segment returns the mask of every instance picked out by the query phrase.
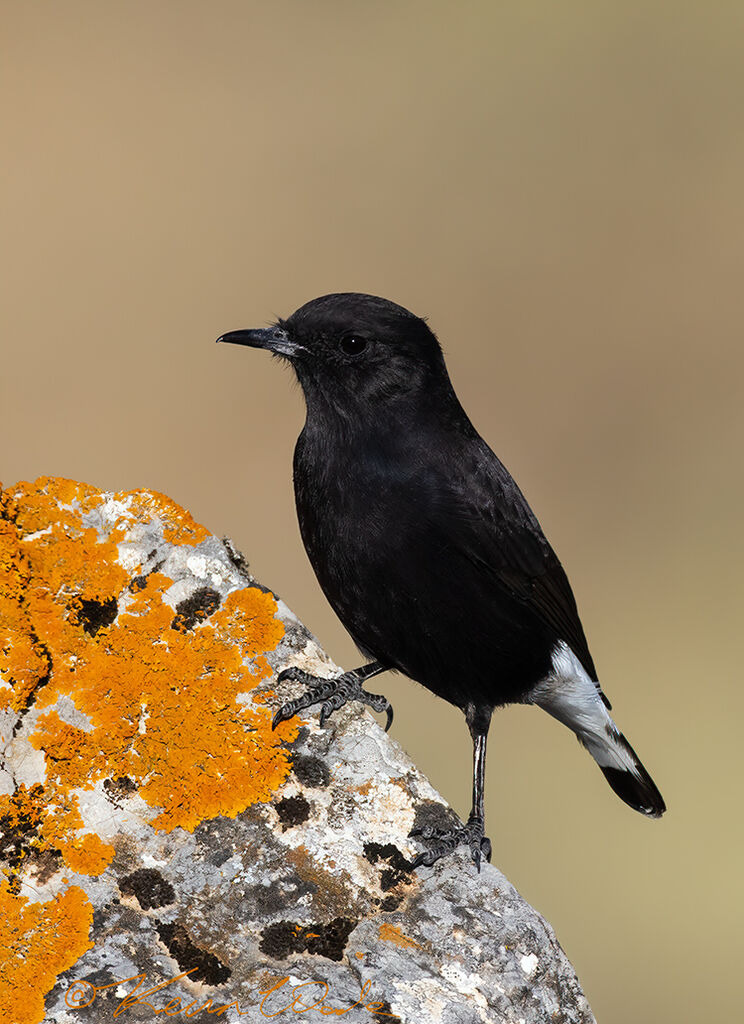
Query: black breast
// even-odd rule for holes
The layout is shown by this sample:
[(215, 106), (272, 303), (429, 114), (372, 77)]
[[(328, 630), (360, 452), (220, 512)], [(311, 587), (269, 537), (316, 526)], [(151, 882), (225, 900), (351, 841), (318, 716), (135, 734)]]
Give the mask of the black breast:
[(401, 436), (358, 437), (329, 451), (322, 436), (316, 437), (306, 428), (296, 445), (294, 471), (297, 510), (303, 542), (324, 594), (359, 647), (371, 657), (403, 672), (460, 708), (472, 700), (492, 707), (518, 699), (550, 670), (550, 651), (556, 638), (526, 606), (495, 585), (487, 572), (475, 566), (447, 526), (448, 517), (440, 514), (443, 495), (440, 460), (410, 448)]

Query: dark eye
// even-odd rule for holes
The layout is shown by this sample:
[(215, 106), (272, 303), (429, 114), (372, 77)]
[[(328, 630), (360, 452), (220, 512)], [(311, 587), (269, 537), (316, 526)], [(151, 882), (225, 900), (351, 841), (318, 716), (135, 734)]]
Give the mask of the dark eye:
[(346, 355), (353, 356), (358, 355), (366, 349), (367, 345), (367, 341), (365, 338), (349, 334), (342, 337), (340, 341), (340, 348)]

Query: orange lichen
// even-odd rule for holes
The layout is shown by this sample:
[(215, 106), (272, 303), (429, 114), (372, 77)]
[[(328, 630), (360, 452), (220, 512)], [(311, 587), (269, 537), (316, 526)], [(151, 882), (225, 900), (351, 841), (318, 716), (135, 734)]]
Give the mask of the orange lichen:
[(48, 662), (33, 632), (31, 620), (23, 599), (30, 584), (30, 572), (27, 561), (19, 547), (16, 527), (7, 517), (8, 498), (0, 489), (0, 577), (2, 581), (2, 592), (0, 596), (0, 678), (12, 683), (12, 688), (0, 689), (0, 708), (7, 707), (17, 711), (22, 708), (47, 670)]
[(95, 877), (103, 872), (113, 859), (116, 850), (113, 846), (102, 841), (94, 832), (75, 839), (62, 845), (62, 852), (65, 860), (71, 869), (79, 873)]
[[(19, 712), (32, 704), (41, 711), (29, 740), (46, 754), (45, 802), (56, 810), (40, 827), (40, 842), (58, 848), (71, 869), (96, 874), (110, 857), (111, 848), (77, 832), (81, 826), (74, 789), (92, 789), (99, 780), (127, 776), (137, 784), (141, 798), (161, 811), (151, 824), (166, 831), (178, 826), (191, 830), (201, 821), (219, 814), (232, 816), (256, 801), (267, 799), (288, 775), (289, 763), (281, 742), (296, 735), (296, 725), (287, 722), (272, 732), (269, 709), (252, 704), (242, 705), (235, 699), (271, 673), (264, 656), (284, 635), (273, 597), (253, 587), (233, 592), (213, 615), (190, 631), (173, 628), (174, 610), (163, 598), (173, 581), (157, 571), (130, 587), (134, 575), (118, 563), (118, 545), (135, 523), (158, 520), (171, 543), (194, 545), (209, 534), (168, 498), (148, 491), (113, 495), (117, 519), (105, 538), (82, 517), (100, 510), (108, 497), (90, 486), (44, 477), (33, 485), (21, 484), (0, 494), (0, 568), (10, 575), (0, 597), (0, 676), (13, 687), (0, 693)], [(82, 608), (96, 602), (119, 610), (115, 620), (87, 630)], [(64, 696), (88, 718), (84, 727), (64, 720), (54, 706)]]
[(121, 495), (116, 495), (117, 498), (127, 497), (130, 502), (129, 513), (135, 521), (148, 521), (156, 517), (162, 522), (164, 538), (168, 543), (195, 545), (209, 537), (209, 531), (203, 526), (195, 521), (188, 512), (179, 506), (170, 498), (160, 493), (152, 491), (136, 491)]
[(398, 926), (391, 923), (385, 922), (379, 926), (379, 939), (390, 942), (402, 949), (412, 948), (421, 948), (420, 944), (403, 933)]
[[(88, 947), (92, 910), (82, 889), (68, 884), (48, 903), (29, 903), (18, 893), (27, 870), (62, 863), (68, 870), (92, 877), (103, 872), (114, 856), (114, 847), (85, 827), (78, 795), (104, 780), (130, 779), (145, 802), (159, 811), (150, 824), (159, 829), (187, 828), (218, 814), (233, 816), (256, 801), (268, 799), (290, 772), (283, 742), (296, 736), (297, 725), (287, 721), (272, 732), (270, 710), (260, 702), (238, 703), (238, 699), (271, 673), (265, 656), (284, 636), (273, 597), (253, 587), (232, 592), (218, 609), (191, 628), (178, 621), (164, 596), (174, 581), (159, 571), (140, 578), (138, 568), (119, 563), (119, 547), (131, 528), (142, 522), (158, 522), (168, 544), (198, 545), (209, 533), (170, 499), (148, 491), (107, 496), (84, 483), (46, 478), (0, 491), (0, 705), (24, 715), (33, 707), (39, 712), (26, 738), (45, 755), (45, 781), (0, 797), (0, 818), (9, 877), (0, 884), (0, 947), (6, 955), (0, 973), (0, 1023), (33, 1024), (44, 1017), (44, 998), (59, 972), (70, 967)], [(107, 534), (98, 534), (105, 519)]]
[(92, 944), (88, 938), (94, 910), (82, 889), (72, 885), (48, 902), (29, 903), (24, 896), (13, 895), (7, 880), (0, 881), (0, 948), (3, 952), (0, 968), (0, 1024), (36, 1024), (44, 1018), (44, 998), (53, 986), (59, 973), (71, 967)]

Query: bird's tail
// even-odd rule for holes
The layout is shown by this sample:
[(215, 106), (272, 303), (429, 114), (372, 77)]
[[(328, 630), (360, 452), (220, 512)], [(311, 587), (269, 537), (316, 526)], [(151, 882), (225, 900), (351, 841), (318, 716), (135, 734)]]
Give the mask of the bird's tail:
[(633, 749), (608, 714), (602, 732), (577, 732), (577, 738), (594, 758), (614, 792), (630, 807), (650, 817), (659, 818), (667, 808), (660, 792)]
[(665, 812), (666, 805), (658, 789), (633, 749), (618, 728), (608, 712), (608, 704), (597, 683), (590, 678), (576, 657), (567, 645), (560, 643), (553, 657), (554, 672), (534, 689), (529, 696), (530, 702), (536, 704), (574, 731), (579, 741), (594, 758), (614, 792), (632, 808), (650, 817), (658, 818)]

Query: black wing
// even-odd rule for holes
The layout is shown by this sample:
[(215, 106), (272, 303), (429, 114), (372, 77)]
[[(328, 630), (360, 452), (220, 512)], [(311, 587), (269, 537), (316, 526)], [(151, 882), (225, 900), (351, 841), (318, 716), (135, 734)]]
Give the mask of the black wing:
[[(569, 646), (593, 681), (597, 682), (597, 675), (569, 582), (558, 558), (545, 537), (535, 516), (514, 480), (494, 453), (482, 441), (457, 460), (455, 472), (450, 462), (449, 500), (446, 504), (447, 511), (455, 517), (448, 532), (451, 539), (470, 562), (489, 574), (493, 581), (501, 590), (526, 606), (559, 638)], [(605, 704), (610, 708), (609, 701), (596, 684)]]

